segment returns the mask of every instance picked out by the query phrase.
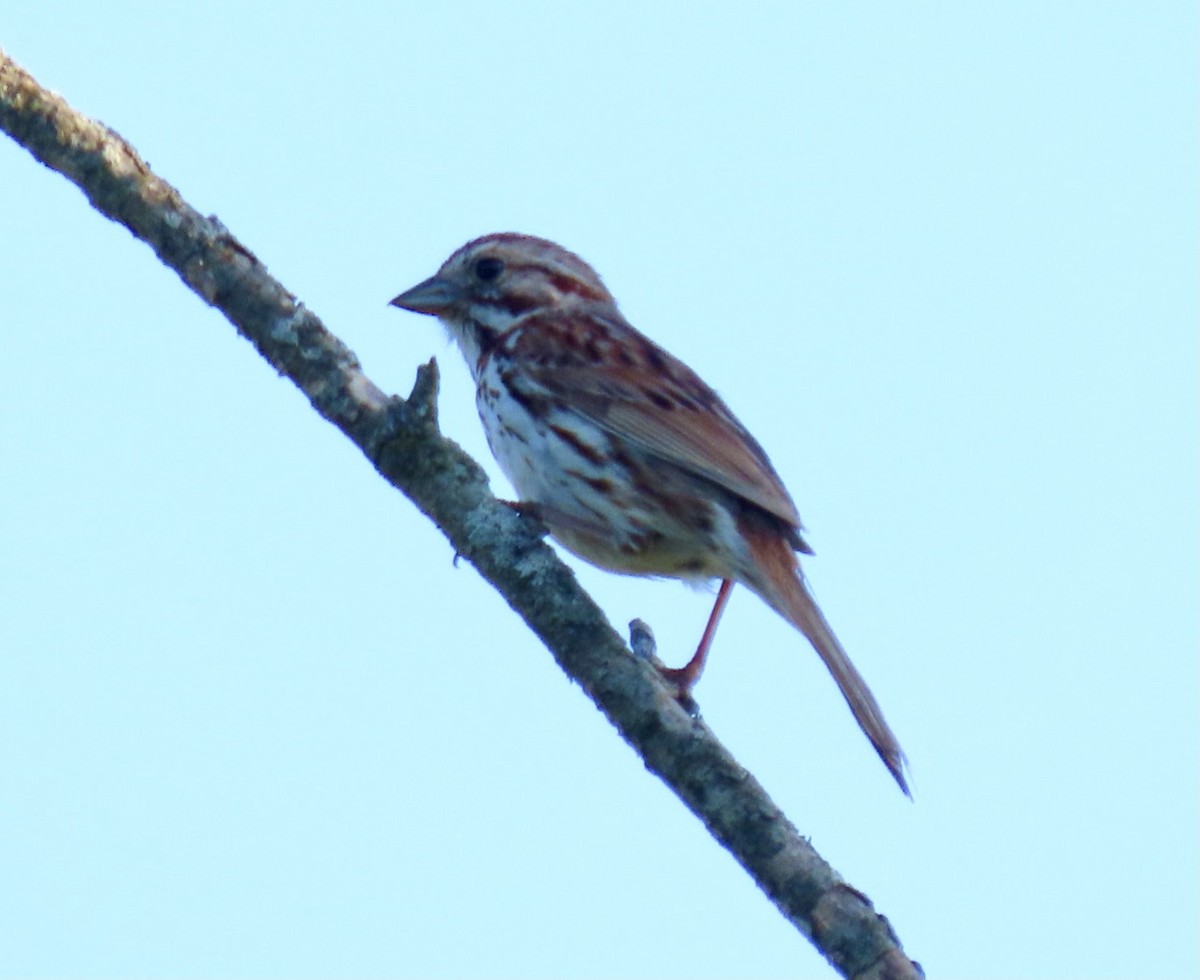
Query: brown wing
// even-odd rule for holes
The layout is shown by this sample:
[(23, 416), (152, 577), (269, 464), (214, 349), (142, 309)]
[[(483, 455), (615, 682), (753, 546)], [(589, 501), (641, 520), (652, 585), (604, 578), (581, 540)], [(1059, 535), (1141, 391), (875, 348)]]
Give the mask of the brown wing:
[(500, 344), (521, 362), (523, 370), (545, 395), (564, 403), (602, 427), (650, 453), (709, 480), (765, 510), (799, 531), (801, 525), (796, 508), (760, 445), (737, 420), (716, 393), (686, 366), (607, 309), (580, 305), (571, 311), (523, 319)]

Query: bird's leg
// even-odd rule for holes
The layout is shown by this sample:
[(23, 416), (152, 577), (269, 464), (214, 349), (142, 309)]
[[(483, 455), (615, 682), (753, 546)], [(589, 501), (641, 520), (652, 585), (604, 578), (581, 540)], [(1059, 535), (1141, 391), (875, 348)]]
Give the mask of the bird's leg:
[(608, 541), (611, 536), (611, 529), (597, 522), (590, 522), (576, 515), (543, 502), (531, 501), (510, 501), (502, 500), (501, 502), (519, 515), (537, 523), (542, 534), (554, 535), (556, 529), (567, 531)]
[(659, 668), (661, 675), (677, 688), (677, 699), (685, 706), (694, 705), (691, 695), (691, 690), (698, 680), (703, 670), (720, 619), (728, 602), (734, 583), (733, 579), (723, 579), (711, 613), (697, 649), (687, 664), (680, 668)]
[(543, 509), (538, 503), (530, 501), (508, 500), (498, 498), (500, 503), (522, 516), (532, 520), (544, 523), (543, 516)]

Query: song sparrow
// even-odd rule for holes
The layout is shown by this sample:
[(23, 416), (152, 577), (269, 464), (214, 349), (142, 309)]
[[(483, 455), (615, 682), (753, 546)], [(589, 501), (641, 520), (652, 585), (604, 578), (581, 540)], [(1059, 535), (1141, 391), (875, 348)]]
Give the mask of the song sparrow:
[(762, 448), (699, 376), (627, 323), (597, 274), (581, 258), (546, 240), (512, 233), (483, 236), (457, 250), (434, 276), (394, 298), (390, 305), (439, 317), (463, 352), (477, 385), (477, 405), (491, 450), (522, 500), (568, 550), (599, 567), (627, 574), (722, 580), (717, 599), (697, 651), (685, 668), (662, 671), (685, 698), (698, 678), (734, 581), (743, 583), (807, 637), (832, 673), (860, 726), (906, 794), (905, 757), (867, 685), (849, 659), (806, 587), (795, 552), (810, 554), (794, 504)]

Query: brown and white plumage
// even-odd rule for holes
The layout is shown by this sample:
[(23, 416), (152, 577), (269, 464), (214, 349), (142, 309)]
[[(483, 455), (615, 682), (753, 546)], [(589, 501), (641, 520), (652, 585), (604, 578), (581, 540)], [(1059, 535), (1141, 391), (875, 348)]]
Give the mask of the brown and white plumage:
[(829, 627), (804, 583), (795, 552), (808, 553), (797, 509), (763, 450), (717, 395), (696, 373), (629, 325), (597, 274), (577, 256), (550, 242), (523, 235), (497, 234), (474, 240), (453, 253), (436, 275), (393, 299), (393, 305), (439, 317), (463, 351), (477, 385), (477, 403), (491, 449), (523, 502), (534, 505), (554, 537), (575, 554), (601, 567), (622, 573), (724, 581), (702, 645), (685, 669), (667, 672), (685, 695), (697, 679), (732, 581), (744, 583), (807, 637), (827, 665), (866, 735), (906, 794), (905, 758), (875, 699)]

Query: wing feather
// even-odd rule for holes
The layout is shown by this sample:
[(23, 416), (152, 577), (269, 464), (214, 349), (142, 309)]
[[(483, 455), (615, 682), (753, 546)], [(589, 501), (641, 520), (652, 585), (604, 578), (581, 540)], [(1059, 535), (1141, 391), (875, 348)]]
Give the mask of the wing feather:
[(522, 373), (551, 398), (566, 405), (613, 434), (686, 471), (701, 476), (770, 513), (798, 531), (802, 528), (797, 510), (764, 451), (713, 390), (689, 368), (612, 313), (584, 307), (573, 312), (567, 324), (561, 311), (553, 316), (536, 315), (518, 322), (500, 344), (521, 362)]

